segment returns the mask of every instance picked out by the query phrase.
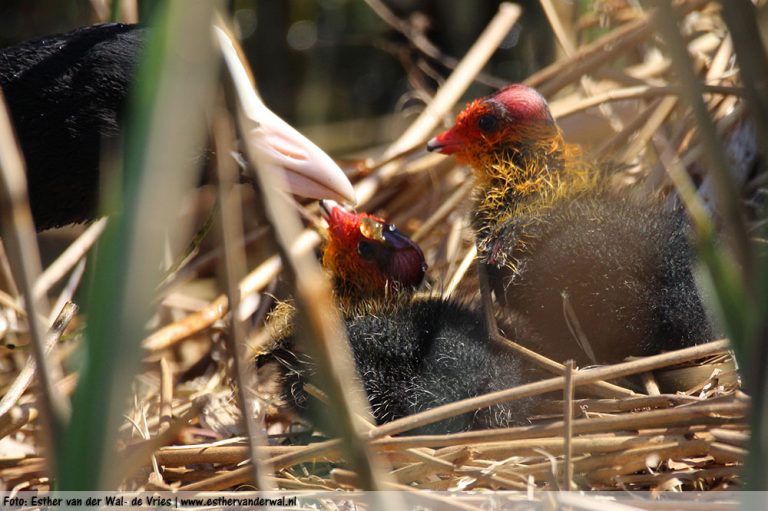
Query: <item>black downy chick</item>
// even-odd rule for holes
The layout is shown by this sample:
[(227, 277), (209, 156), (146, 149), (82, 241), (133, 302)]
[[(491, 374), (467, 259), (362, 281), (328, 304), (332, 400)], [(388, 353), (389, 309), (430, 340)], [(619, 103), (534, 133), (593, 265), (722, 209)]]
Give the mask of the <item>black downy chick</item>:
[(473, 102), (460, 113), (454, 127), (432, 139), (427, 149), (454, 155), (459, 162), (471, 165), (477, 180), (473, 221), (480, 260), (485, 263), (498, 301), (532, 327), (541, 339), (545, 355), (557, 360), (574, 359), (581, 364), (618, 362), (629, 356), (650, 355), (712, 340), (714, 333), (693, 277), (694, 256), (690, 225), (682, 211), (667, 211), (658, 197), (641, 197), (612, 189), (597, 167), (582, 160), (577, 147), (566, 145), (543, 97), (531, 88), (516, 84)]
[[(0, 82), (26, 163), (30, 203), (37, 230), (93, 220), (97, 213), (101, 183), (100, 164), (104, 147), (119, 136), (123, 130), (127, 103), (144, 43), (150, 30), (139, 26), (112, 23), (83, 27), (70, 32), (43, 37), (0, 50)], [(243, 143), (252, 144), (264, 157), (284, 171), (289, 191), (312, 198), (333, 198), (355, 202), (352, 184), (331, 158), (267, 108), (255, 92), (248, 78), (249, 74), (237, 53), (237, 45), (224, 30), (216, 30), (215, 34), (241, 102), (248, 101), (248, 116), (255, 116), (253, 132), (242, 134)], [(202, 164), (208, 151), (201, 146), (198, 156)]]
[[(414, 288), (420, 284), (426, 268), (423, 255), (418, 246), (393, 226), (374, 216), (349, 212), (331, 201), (323, 201), (323, 210), (329, 225), (328, 238), (324, 248), (323, 265), (333, 276), (353, 355), (376, 422), (380, 424), (452, 402), (512, 387), (530, 380), (535, 372), (512, 353), (497, 345), (490, 339), (483, 317), (476, 310), (439, 297), (412, 297)], [(524, 424), (531, 413), (532, 400), (524, 400), (494, 406), (437, 423), (415, 431), (421, 433), (444, 433)], [(314, 371), (311, 358), (297, 351), (290, 337), (282, 342), (282, 347), (271, 354), (283, 367), (287, 400), (302, 408), (311, 405), (314, 399), (309, 397), (304, 388)]]

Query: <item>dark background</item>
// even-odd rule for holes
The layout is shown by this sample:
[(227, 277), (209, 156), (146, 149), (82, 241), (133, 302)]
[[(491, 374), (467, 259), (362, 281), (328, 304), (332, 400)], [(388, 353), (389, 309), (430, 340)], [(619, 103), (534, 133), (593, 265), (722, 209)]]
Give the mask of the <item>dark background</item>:
[[(448, 59), (442, 61), (426, 56), (412, 45), (409, 40), (387, 24), (362, 0), (231, 0), (226, 4), (237, 22), (248, 57), (254, 67), (260, 92), (269, 106), (288, 121), (303, 127), (363, 119), (371, 125), (367, 130), (330, 130), (343, 140), (317, 140), (337, 153), (367, 147), (394, 137), (397, 133), (375, 134), (378, 118), (400, 112), (411, 113), (421, 107), (426, 96), (433, 93), (439, 81), (450, 73), (450, 58), (460, 59), (497, 12), (499, 0), (390, 0), (383, 2), (402, 22), (421, 27), (428, 38)], [(505, 82), (519, 81), (552, 60), (554, 51), (550, 29), (536, 1), (523, 1), (524, 16), (506, 39), (485, 70), (491, 77), (483, 83), (476, 83), (467, 93), (468, 98), (485, 94)], [(0, 46), (4, 47), (26, 39), (69, 30), (99, 21), (90, 0), (55, 2), (48, 0), (3, 0), (0, 4)], [(140, 20), (145, 21), (155, 1), (139, 1)]]

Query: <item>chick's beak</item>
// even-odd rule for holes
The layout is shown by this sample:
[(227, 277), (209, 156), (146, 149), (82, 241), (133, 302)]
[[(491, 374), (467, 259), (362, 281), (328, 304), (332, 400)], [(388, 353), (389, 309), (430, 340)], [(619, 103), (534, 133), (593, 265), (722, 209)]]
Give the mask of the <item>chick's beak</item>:
[(452, 129), (450, 129), (439, 134), (430, 140), (427, 144), (427, 150), (431, 152), (437, 152), (448, 155), (453, 154), (461, 148), (463, 141)]
[(331, 213), (335, 207), (339, 206), (335, 201), (331, 200), (320, 200), (319, 203), (320, 208), (322, 217), (327, 221), (331, 217)]
[(250, 71), (239, 46), (230, 33), (220, 26), (214, 26), (214, 33), (236, 92), (240, 109), (241, 128), (246, 138), (245, 142), (248, 146), (247, 154), (250, 160), (256, 154), (256, 160), (273, 165), (283, 171), (288, 191), (311, 198), (321, 199), (326, 198), (356, 203), (354, 189), (345, 174), (327, 154), (266, 107), (254, 88)]
[(330, 200), (321, 200), (319, 203), (322, 216), (331, 228), (338, 226), (345, 222), (350, 223), (356, 223), (357, 215), (348, 210), (340, 205), (336, 201)]

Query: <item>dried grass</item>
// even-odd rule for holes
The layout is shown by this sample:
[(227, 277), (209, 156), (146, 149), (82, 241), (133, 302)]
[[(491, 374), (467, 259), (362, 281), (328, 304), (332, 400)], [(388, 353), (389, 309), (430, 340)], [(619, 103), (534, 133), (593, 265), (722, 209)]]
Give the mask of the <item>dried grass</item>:
[[(719, 342), (686, 351), (590, 370), (576, 371), (490, 396), (447, 406), (372, 429), (363, 436), (370, 448), (388, 463), (386, 487), (412, 491), (423, 489), (552, 489), (568, 480), (578, 489), (697, 490), (739, 488), (749, 432), (746, 425), (750, 399), (740, 391), (739, 379), (717, 364), (732, 362), (725, 343)], [(252, 483), (251, 451), (242, 437), (231, 438), (233, 430), (241, 432), (237, 393), (232, 388), (223, 339), (230, 335), (229, 298), (214, 292), (193, 312), (167, 301), (159, 301), (156, 327), (143, 343), (146, 355), (142, 373), (136, 378), (133, 409), (121, 431), (119, 453), (144, 452), (140, 470), (122, 482), (125, 489), (221, 490)], [(684, 93), (667, 65), (658, 66), (659, 54), (652, 38), (651, 14), (624, 7), (600, 16), (610, 29), (600, 38), (583, 45), (565, 44), (569, 54), (527, 80), (553, 99), (553, 110), (562, 116), (567, 139), (577, 140), (603, 159), (615, 159), (627, 169), (616, 176), (617, 186), (648, 186), (668, 192), (672, 186), (659, 153), (675, 154), (683, 162), (698, 150), (695, 143), (698, 127), (676, 96)], [(430, 264), (427, 287), (459, 298), (477, 296), (472, 237), (466, 223), (470, 175), (467, 169), (416, 149), (454, 106), (465, 86), (482, 69), (472, 57), (470, 69), (458, 62), (454, 80), (466, 83), (427, 107), (427, 113), (381, 156), (362, 164), (354, 174), (362, 208), (389, 218), (419, 241)], [(261, 466), (275, 469), (267, 484), (283, 489), (339, 489), (354, 487), (359, 479), (342, 457), (338, 442), (331, 439), (305, 446), (310, 433), (280, 401), (273, 375), (263, 370), (258, 385), (241, 394), (263, 418), (270, 444), (254, 450), (267, 458)], [(716, 7), (703, 0), (677, 2), (683, 11), (697, 14), (687, 20), (688, 44), (706, 81), (704, 100), (715, 123), (723, 123), (742, 102), (738, 69), (734, 67), (728, 33)], [(49, 488), (45, 461), (30, 448), (37, 446), (38, 411), (36, 395), (28, 390), (0, 415), (0, 436), (10, 447), (0, 459), (0, 480), (6, 490)], [(442, 435), (389, 437), (440, 418), (498, 401), (570, 388), (577, 385), (577, 397), (548, 401), (526, 427)], [(691, 367), (707, 373), (689, 387), (648, 395), (628, 389), (620, 377), (629, 374), (659, 375), (658, 371), (671, 365)], [(239, 310), (267, 296), (262, 293), (281, 271), (281, 262), (274, 254), (248, 254), (256, 268), (239, 280)], [(21, 309), (2, 304), (2, 316), (8, 319), (5, 336), (28, 337)], [(76, 242), (56, 280), (84, 256), (97, 232), (95, 227)], [(7, 391), (21, 359), (6, 349), (0, 381)], [(719, 134), (726, 145), (733, 143), (744, 118), (738, 118)], [(308, 229), (294, 241), (304, 249), (317, 245), (320, 236)], [(537, 362), (558, 376), (566, 372), (561, 364), (538, 357)], [(689, 179), (706, 182), (699, 164), (684, 169)], [(195, 279), (175, 282), (172, 293), (185, 295)], [(80, 335), (70, 330), (69, 340), (55, 351), (61, 358)], [(587, 13), (574, 27), (593, 27), (597, 22), (594, 13)], [(236, 337), (259, 339), (261, 323)], [(71, 392), (72, 380), (59, 380), (58, 391)], [(313, 218), (313, 208), (307, 206), (305, 215)], [(17, 304), (20, 297), (4, 289)], [(40, 293), (52, 287), (46, 280)], [(610, 102), (610, 112), (600, 108)]]

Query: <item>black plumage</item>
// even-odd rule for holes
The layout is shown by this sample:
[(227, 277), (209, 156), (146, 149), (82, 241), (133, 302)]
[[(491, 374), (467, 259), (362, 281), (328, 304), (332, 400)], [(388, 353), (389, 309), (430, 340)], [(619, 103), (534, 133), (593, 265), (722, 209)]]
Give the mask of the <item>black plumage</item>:
[[(492, 343), (480, 313), (465, 306), (439, 298), (426, 298), (403, 304), (392, 309), (363, 314), (352, 314), (345, 319), (348, 336), (358, 372), (376, 422), (381, 424), (438, 406), (508, 388), (530, 381), (535, 372), (508, 350)], [(411, 433), (443, 433), (526, 424), (535, 401), (526, 399), (497, 405), (427, 426)], [(315, 371), (311, 358), (295, 349), (293, 339), (287, 339), (280, 348), (271, 354), (282, 366), (286, 399), (311, 416), (318, 417), (316, 400), (307, 394), (304, 387)]]
[(119, 136), (123, 113), (145, 35), (146, 29), (136, 25), (105, 24), (80, 28), (71, 32), (43, 37), (0, 50), (0, 81), (26, 162), (31, 209), (38, 230), (87, 221), (94, 217), (98, 203), (100, 157), (104, 143)]
[[(31, 209), (38, 230), (91, 220), (96, 216), (102, 182), (100, 163), (106, 146), (114, 143), (124, 125), (128, 102), (142, 49), (149, 30), (138, 25), (104, 24), (80, 28), (71, 32), (39, 38), (0, 50), (0, 80), (26, 161)], [(353, 187), (345, 174), (329, 156), (266, 107), (248, 79), (249, 73), (236, 42), (219, 26), (214, 32), (222, 54), (237, 108), (248, 106), (245, 117), (249, 132), (239, 143), (249, 145), (286, 175), (287, 191), (312, 198), (332, 198), (355, 202)], [(202, 144), (190, 156), (190, 161), (200, 169), (199, 184), (205, 181), (205, 171), (213, 150)], [(191, 110), (203, 108), (199, 103), (187, 106)], [(242, 159), (241, 169), (248, 166), (247, 159)]]
[[(518, 272), (487, 264), (497, 297), (510, 309), (533, 325), (538, 335), (548, 341), (538, 346), (544, 353), (558, 360), (574, 359), (581, 364), (616, 362), (630, 356), (644, 356), (693, 345), (714, 338), (713, 328), (700, 298), (693, 274), (694, 253), (690, 240), (692, 235), (690, 223), (680, 210), (668, 211), (657, 199), (605, 191), (591, 191), (559, 201), (539, 216), (537, 236), (530, 239), (524, 253), (518, 255)], [(496, 243), (504, 244), (504, 239), (496, 239)]]
[[(415, 287), (419, 285), (426, 269), (423, 253), (416, 243), (383, 219), (364, 213), (353, 213), (330, 201), (321, 201), (321, 209), (329, 225), (322, 262), (336, 282), (335, 292), (343, 314), (352, 354), (376, 422), (380, 424), (445, 404), (515, 386), (531, 380), (537, 374), (513, 353), (495, 343), (489, 335), (483, 316), (472, 307), (439, 297), (413, 297)], [(261, 364), (273, 359), (278, 362), (283, 381), (284, 399), (312, 418), (321, 418), (322, 414), (316, 413), (317, 400), (309, 396), (304, 388), (316, 370), (311, 359), (289, 334), (276, 341), (277, 348), (261, 359)], [(523, 400), (491, 407), (425, 427), (418, 432), (441, 433), (524, 424), (529, 416), (534, 400)], [(512, 324), (510, 335), (525, 335), (514, 330), (518, 322)]]

